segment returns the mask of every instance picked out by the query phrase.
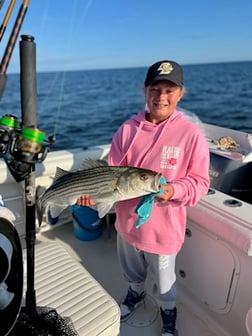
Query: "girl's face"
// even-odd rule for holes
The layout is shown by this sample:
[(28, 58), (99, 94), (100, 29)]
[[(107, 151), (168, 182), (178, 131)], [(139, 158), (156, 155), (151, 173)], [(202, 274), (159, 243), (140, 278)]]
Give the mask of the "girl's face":
[(156, 124), (161, 122), (170, 117), (176, 107), (177, 103), (180, 101), (183, 96), (184, 92), (184, 88), (180, 88), (173, 83), (168, 81), (160, 81), (156, 83), (145, 88), (144, 91), (147, 105), (149, 109), (149, 113), (145, 116), (149, 119), (148, 120)]

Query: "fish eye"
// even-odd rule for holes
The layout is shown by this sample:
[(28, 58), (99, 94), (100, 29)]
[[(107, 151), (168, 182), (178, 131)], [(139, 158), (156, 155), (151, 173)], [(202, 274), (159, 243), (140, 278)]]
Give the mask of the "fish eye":
[(147, 181), (149, 178), (150, 177), (146, 174), (142, 174), (140, 177), (143, 181)]

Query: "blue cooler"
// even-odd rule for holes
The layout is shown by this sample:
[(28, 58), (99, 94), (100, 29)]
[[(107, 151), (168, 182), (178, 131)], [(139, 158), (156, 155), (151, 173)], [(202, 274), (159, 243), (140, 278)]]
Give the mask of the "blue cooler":
[(71, 205), (71, 210), (73, 218), (73, 224), (75, 237), (80, 240), (85, 241), (91, 241), (96, 239), (100, 237), (102, 233), (101, 220), (98, 215), (98, 212), (90, 207), (84, 206), (73, 205), (72, 207)]

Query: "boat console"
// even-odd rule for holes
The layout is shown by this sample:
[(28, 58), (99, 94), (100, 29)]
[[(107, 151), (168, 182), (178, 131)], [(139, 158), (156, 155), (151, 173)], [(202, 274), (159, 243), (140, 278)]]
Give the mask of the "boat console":
[(252, 162), (244, 162), (241, 160), (236, 160), (232, 158), (232, 156), (228, 158), (216, 153), (210, 152), (210, 167), (211, 187), (218, 190), (231, 196), (252, 204)]
[(210, 168), (209, 172), (211, 180), (211, 188), (215, 189), (248, 203), (252, 204), (252, 138), (251, 134), (249, 134), (212, 125), (204, 124), (204, 130), (209, 145), (210, 153)]

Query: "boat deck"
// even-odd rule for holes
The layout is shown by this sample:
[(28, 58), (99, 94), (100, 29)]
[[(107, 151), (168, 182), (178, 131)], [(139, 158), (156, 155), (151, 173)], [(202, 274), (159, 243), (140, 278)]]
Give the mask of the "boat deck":
[[(93, 241), (80, 241), (75, 237), (72, 224), (65, 224), (47, 231), (42, 232), (37, 235), (37, 242), (44, 241), (54, 241), (63, 245), (70, 255), (81, 263), (85, 268), (119, 304), (128, 289), (121, 275), (117, 259), (116, 248), (116, 233), (112, 224), (108, 232), (108, 227), (104, 221), (102, 236)], [(120, 336), (139, 336), (143, 335), (148, 336), (160, 335), (161, 323), (159, 310), (153, 298), (149, 292), (144, 306), (138, 309), (134, 315), (128, 320), (120, 325)], [(185, 306), (178, 302), (178, 321), (177, 325), (180, 336), (218, 336), (210, 331), (206, 323), (188, 311)], [(148, 278), (147, 285), (147, 291), (152, 281)], [(35, 290), (39, 293), (39, 287), (37, 290), (35, 285)]]

